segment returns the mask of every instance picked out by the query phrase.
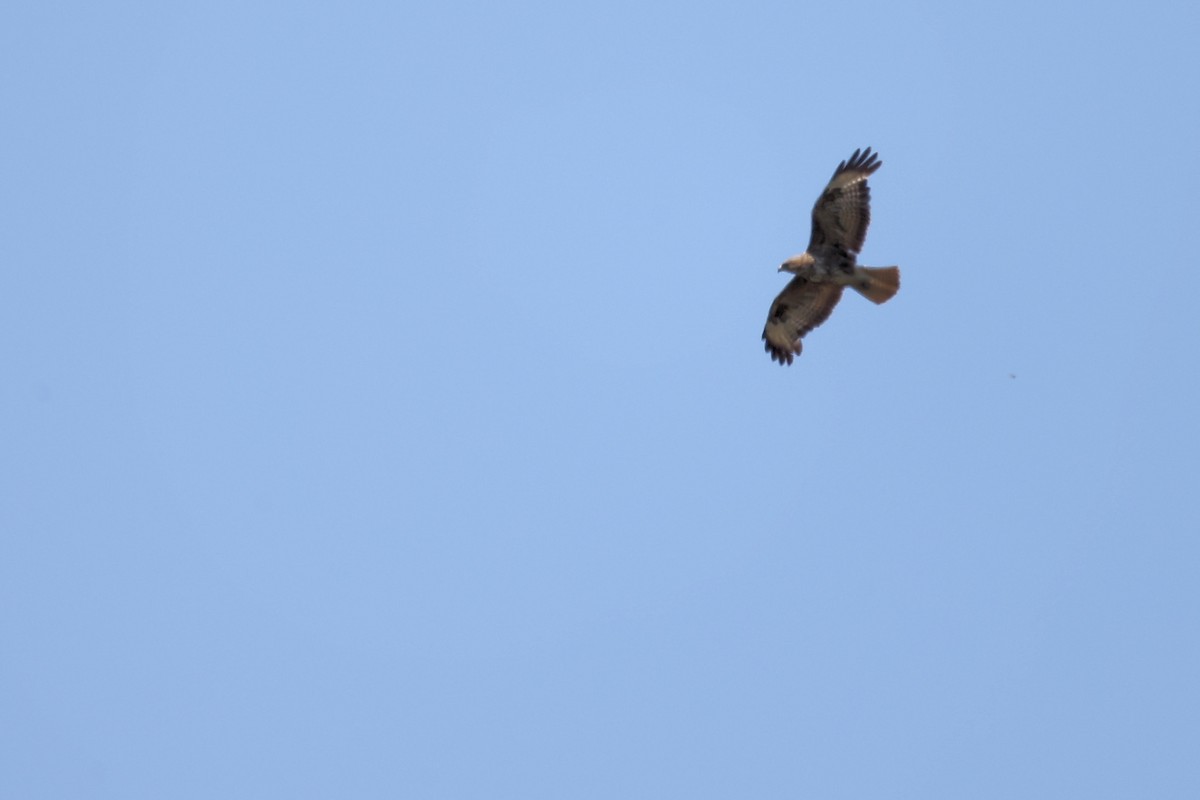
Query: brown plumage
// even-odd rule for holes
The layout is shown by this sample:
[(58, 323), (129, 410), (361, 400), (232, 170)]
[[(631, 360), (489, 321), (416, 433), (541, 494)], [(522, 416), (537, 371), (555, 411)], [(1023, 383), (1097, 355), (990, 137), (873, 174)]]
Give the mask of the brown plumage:
[(856, 150), (848, 160), (841, 162), (813, 208), (811, 237), (807, 251), (786, 261), (779, 269), (796, 275), (773, 302), (763, 334), (766, 352), (781, 364), (790, 364), (802, 351), (801, 338), (827, 319), (848, 285), (876, 304), (884, 303), (898, 292), (900, 279), (898, 267), (869, 268), (857, 265), (857, 255), (863, 245), (870, 220), (870, 190), (866, 180), (883, 164), (868, 147), (865, 151)]

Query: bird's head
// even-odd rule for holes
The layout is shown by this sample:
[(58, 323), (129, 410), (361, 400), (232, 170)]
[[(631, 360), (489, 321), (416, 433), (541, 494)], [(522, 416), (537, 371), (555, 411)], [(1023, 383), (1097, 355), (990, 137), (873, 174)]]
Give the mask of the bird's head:
[(806, 252), (792, 257), (784, 261), (779, 268), (779, 272), (799, 273), (805, 268), (811, 266), (814, 262), (813, 257)]

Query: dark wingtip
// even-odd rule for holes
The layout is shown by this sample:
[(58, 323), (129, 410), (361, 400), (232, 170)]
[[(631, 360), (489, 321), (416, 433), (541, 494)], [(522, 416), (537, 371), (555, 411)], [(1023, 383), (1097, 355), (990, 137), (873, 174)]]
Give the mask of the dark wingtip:
[(845, 171), (861, 171), (872, 175), (882, 164), (877, 153), (873, 152), (871, 146), (864, 149), (859, 148), (854, 151), (850, 158), (840, 163), (834, 174), (835, 177)]
[[(793, 352), (780, 349), (773, 346), (769, 341), (765, 341), (764, 348), (772, 360), (778, 362), (781, 366), (793, 364), (794, 357)], [(800, 348), (799, 342), (797, 342), (796, 354), (799, 354)], [(764, 340), (766, 338), (764, 333)]]

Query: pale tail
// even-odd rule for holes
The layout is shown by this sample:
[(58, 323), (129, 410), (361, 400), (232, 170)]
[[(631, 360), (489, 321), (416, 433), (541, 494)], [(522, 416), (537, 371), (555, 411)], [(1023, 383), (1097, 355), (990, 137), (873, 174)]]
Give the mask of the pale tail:
[(865, 297), (875, 303), (880, 304), (892, 298), (898, 291), (900, 283), (900, 272), (898, 267), (881, 267), (875, 268), (858, 266), (855, 270), (855, 281), (850, 285)]

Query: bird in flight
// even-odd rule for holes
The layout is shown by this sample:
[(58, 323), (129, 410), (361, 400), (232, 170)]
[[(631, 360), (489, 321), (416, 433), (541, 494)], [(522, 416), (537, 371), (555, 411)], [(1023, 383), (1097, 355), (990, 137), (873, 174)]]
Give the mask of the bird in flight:
[(811, 238), (806, 251), (785, 261), (778, 270), (795, 276), (772, 303), (762, 337), (770, 357), (781, 364), (790, 364), (802, 351), (801, 338), (826, 320), (840, 299), (844, 288), (849, 286), (878, 305), (892, 298), (899, 290), (900, 274), (898, 267), (865, 267), (857, 264), (857, 255), (863, 245), (870, 220), (870, 193), (867, 180), (882, 164), (877, 154), (868, 149), (856, 150), (849, 159), (841, 162), (813, 208)]

